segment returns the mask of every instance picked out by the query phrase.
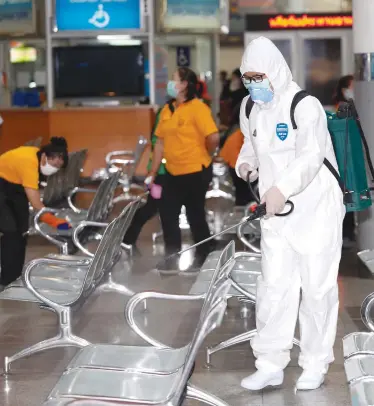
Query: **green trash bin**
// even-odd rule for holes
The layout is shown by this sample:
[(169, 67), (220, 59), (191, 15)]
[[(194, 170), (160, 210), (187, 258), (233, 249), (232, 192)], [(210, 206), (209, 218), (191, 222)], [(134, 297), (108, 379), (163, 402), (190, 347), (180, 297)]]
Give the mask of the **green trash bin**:
[[(351, 198), (346, 201), (346, 206), (347, 212), (364, 211), (372, 205), (371, 195), (367, 180), (365, 161), (362, 143), (359, 129), (355, 119), (353, 117), (345, 118), (340, 118), (335, 114), (326, 112), (327, 116), (328, 127), (332, 140), (338, 165), (340, 176), (346, 187), (347, 192)], [(348, 123), (348, 140), (346, 140), (346, 131)]]

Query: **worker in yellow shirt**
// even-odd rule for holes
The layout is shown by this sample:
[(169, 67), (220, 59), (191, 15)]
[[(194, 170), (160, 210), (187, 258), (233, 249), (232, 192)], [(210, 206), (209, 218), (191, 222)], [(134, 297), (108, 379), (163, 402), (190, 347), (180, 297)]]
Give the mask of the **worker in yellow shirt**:
[(244, 137), (240, 129), (239, 121), (240, 104), (233, 114), (230, 127), (225, 135), (225, 140), (222, 148), (220, 152), (220, 156), (229, 167), (229, 172), (235, 188), (235, 206), (244, 206), (255, 200), (255, 199), (247, 184), (244, 180), (237, 176), (235, 169), (236, 162), (244, 142)]
[[(160, 214), (164, 236), (165, 250), (166, 255), (179, 251), (181, 247), (181, 234), (179, 226), (179, 216), (183, 205), (186, 209), (186, 214), (195, 244), (210, 236), (210, 231), (206, 220), (205, 205), (205, 196), (212, 178), (212, 156), (218, 146), (219, 140), (218, 130), (209, 107), (202, 101), (197, 98), (197, 76), (193, 71), (187, 68), (178, 68), (168, 85), (167, 89), (169, 96), (175, 99), (175, 108), (173, 113), (168, 108), (162, 111), (159, 124), (156, 130), (157, 141), (153, 152), (153, 163), (149, 176), (155, 177), (163, 156), (166, 161), (166, 172), (160, 207)], [(207, 243), (197, 248), (195, 260), (193, 267), (200, 266), (211, 249), (211, 245)]]
[[(8, 151), (0, 156), (0, 231), (3, 235), (0, 240), (1, 272), (0, 284), (5, 286), (11, 283), (21, 276), (25, 258), (27, 239), (27, 234), (29, 227), (29, 202), (35, 210), (41, 210), (44, 206), (41, 200), (39, 189), (39, 181), (55, 173), (61, 168), (66, 166), (68, 161), (67, 142), (62, 138), (52, 138), (50, 143), (41, 148), (25, 146)], [(42, 216), (41, 220), (55, 228), (66, 229), (71, 226), (64, 219), (60, 219), (49, 213)]]

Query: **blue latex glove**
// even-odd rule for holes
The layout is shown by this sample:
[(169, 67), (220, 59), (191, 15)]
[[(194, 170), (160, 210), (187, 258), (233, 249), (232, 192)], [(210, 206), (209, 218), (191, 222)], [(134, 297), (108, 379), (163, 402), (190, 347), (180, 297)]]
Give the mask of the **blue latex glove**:
[(60, 230), (67, 230), (71, 228), (70, 224), (67, 222), (63, 223), (62, 223), (57, 226), (57, 229)]

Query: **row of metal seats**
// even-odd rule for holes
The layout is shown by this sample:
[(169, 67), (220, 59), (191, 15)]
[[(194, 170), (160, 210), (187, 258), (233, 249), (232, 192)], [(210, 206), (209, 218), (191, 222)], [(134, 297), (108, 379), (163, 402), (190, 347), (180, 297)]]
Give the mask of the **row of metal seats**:
[[(83, 257), (73, 257), (66, 255), (66, 244), (60, 241), (60, 231), (53, 236), (53, 231), (40, 224), (39, 218), (47, 209), (37, 215), (34, 220), (37, 231), (60, 248), (65, 255), (52, 255), (30, 262), (25, 269), (23, 278), (10, 286), (0, 295), (0, 299), (29, 301), (39, 303), (42, 309), (54, 311), (59, 317), (59, 334), (5, 359), (5, 373), (9, 372), (9, 366), (13, 361), (50, 348), (69, 346), (85, 347), (71, 363), (50, 395), (45, 405), (87, 404), (106, 405), (119, 401), (123, 404), (148, 404), (179, 405), (186, 395), (212, 405), (228, 405), (219, 399), (188, 384), (192, 369), (190, 366), (204, 337), (215, 325), (203, 330), (204, 324), (201, 318), (191, 344), (179, 350), (171, 349), (143, 333), (134, 321), (134, 310), (138, 304), (152, 297), (173, 300), (205, 300), (201, 317), (203, 316), (216, 274), (230, 262), (230, 268), (226, 275), (227, 289), (219, 298), (224, 304), (228, 298), (235, 297), (246, 303), (255, 303), (254, 283), (259, 274), (260, 254), (240, 253), (235, 255), (233, 242), (221, 253), (211, 253), (188, 294), (183, 296), (146, 292), (134, 296), (127, 305), (126, 317), (132, 329), (156, 348), (91, 345), (85, 340), (72, 334), (71, 311), (80, 308), (95, 290), (114, 288), (116, 292), (134, 295), (128, 287), (115, 284), (111, 278), (111, 271), (119, 256), (123, 236), (142, 198), (138, 198), (131, 204), (109, 225), (101, 223), (109, 215), (113, 200), (114, 191), (121, 176), (121, 171), (113, 171), (113, 175), (105, 178), (96, 192), (95, 197), (88, 212), (82, 212), (69, 200), (70, 209), (52, 210), (72, 223), (73, 227), (70, 233), (75, 245), (87, 256)], [(105, 234), (99, 237), (101, 244), (93, 255), (81, 241), (82, 230), (106, 226)], [(221, 349), (249, 340), (255, 334), (254, 330), (207, 349), (207, 361), (210, 362), (210, 355)], [(131, 362), (134, 358), (134, 350), (137, 357), (136, 367), (154, 359), (158, 368), (135, 371)], [(95, 399), (95, 403), (82, 402), (88, 399)], [(93, 366), (92, 359), (98, 360), (98, 364)], [(127, 389), (127, 395), (123, 389), (123, 383)], [(142, 391), (137, 390), (139, 381)], [(258, 232), (258, 226), (252, 229)]]
[[(78, 310), (94, 292), (100, 289), (111, 289), (114, 282), (110, 280), (111, 270), (119, 257), (121, 249), (121, 241), (132, 218), (141, 201), (141, 196), (125, 208), (119, 216), (109, 224), (86, 222), (80, 224), (75, 230), (75, 241), (79, 241), (77, 228), (85, 226), (106, 228), (95, 253), (84, 257), (75, 257), (63, 255), (51, 255), (31, 261), (25, 268), (22, 279), (11, 285), (0, 295), (0, 299), (28, 301), (38, 303), (42, 309), (54, 311), (58, 315), (59, 325), (59, 333), (53, 338), (46, 340), (5, 359), (4, 371), (8, 374), (10, 364), (16, 360), (52, 348), (70, 346), (85, 347), (72, 361), (46, 401), (45, 405), (89, 404), (108, 405), (112, 401), (127, 404), (179, 405), (186, 396), (212, 405), (227, 406), (225, 402), (206, 392), (188, 384), (197, 352), (207, 334), (220, 324), (224, 313), (231, 281), (228, 277), (235, 266), (234, 243), (229, 244), (215, 263), (215, 270), (210, 275), (210, 281), (199, 294), (188, 295), (188, 299), (195, 300), (205, 299), (199, 322), (192, 341), (189, 345), (180, 349), (171, 349), (160, 343), (153, 347), (125, 347), (113, 345), (92, 345), (82, 338), (73, 335), (71, 318), (72, 310)], [(148, 297), (182, 300), (186, 300), (186, 295), (180, 296), (149, 292), (136, 295), (128, 302), (126, 314), (129, 324), (135, 331), (139, 330), (134, 321), (133, 315), (136, 305)], [(127, 287), (114, 291), (134, 295)], [(87, 403), (87, 399), (92, 399), (95, 403)]]
[[(94, 220), (87, 220), (77, 223), (77, 227), (72, 228), (74, 235), (73, 239), (87, 256), (70, 256), (62, 253), (58, 255), (52, 254), (46, 257), (32, 261), (25, 266), (22, 277), (6, 287), (0, 294), (0, 299), (38, 303), (42, 309), (52, 310), (58, 315), (59, 331), (55, 337), (48, 339), (5, 359), (4, 371), (8, 373), (10, 364), (16, 360), (47, 349), (64, 346), (76, 346), (81, 347), (87, 345), (87, 341), (75, 336), (72, 332), (71, 315), (72, 309), (79, 308), (98, 287), (102, 285), (121, 293), (129, 293), (127, 288), (114, 283), (111, 278), (111, 269), (118, 260), (122, 247), (122, 240), (136, 210), (142, 201), (140, 197), (126, 207), (116, 219), (108, 225), (99, 214)], [(88, 228), (93, 229), (106, 228), (94, 255), (79, 241), (83, 230)], [(102, 195), (101, 202), (98, 206), (99, 212), (111, 205), (111, 199), (107, 199), (106, 190), (119, 180), (116, 174), (107, 180), (103, 181), (95, 197)], [(50, 240), (55, 239), (47, 234)], [(100, 200), (94, 198), (94, 202)]]
[[(198, 351), (207, 335), (221, 324), (227, 306), (227, 294), (231, 286), (229, 275), (235, 264), (235, 243), (230, 243), (223, 251), (212, 273), (209, 285), (202, 295), (172, 295), (154, 292), (145, 292), (132, 296), (126, 307), (125, 314), (130, 327), (148, 342), (151, 346), (125, 346), (105, 344), (87, 346), (78, 353), (70, 363), (50, 394), (43, 406), (78, 405), (83, 404), (100, 406), (117, 404), (128, 405), (160, 405), (180, 406), (186, 398), (192, 398), (210, 405), (229, 406), (225, 402), (189, 383)], [(134, 322), (133, 313), (138, 304), (147, 298), (182, 300), (203, 300), (200, 316), (191, 342), (181, 348), (171, 348), (155, 340), (139, 330)]]
[[(356, 332), (349, 334), (343, 338), (344, 364), (347, 379), (350, 389), (352, 405), (357, 406), (369, 406), (374, 405), (374, 323), (372, 310), (374, 303), (374, 292), (365, 297), (360, 310), (362, 320), (369, 332)], [(374, 273), (374, 250), (366, 250), (358, 253), (358, 257), (363, 264), (372, 273)]]

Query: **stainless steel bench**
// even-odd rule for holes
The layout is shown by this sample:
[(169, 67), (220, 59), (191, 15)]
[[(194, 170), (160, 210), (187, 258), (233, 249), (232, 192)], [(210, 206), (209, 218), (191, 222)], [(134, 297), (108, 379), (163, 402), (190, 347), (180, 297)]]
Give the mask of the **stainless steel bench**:
[(92, 176), (92, 180), (102, 180), (121, 169), (122, 173), (121, 177), (119, 181), (123, 189), (123, 193), (114, 199), (114, 204), (123, 201), (131, 201), (136, 199), (138, 193), (143, 191), (142, 187), (133, 183), (133, 178), (148, 144), (148, 140), (142, 136), (139, 137), (134, 151), (128, 150), (113, 151), (106, 155), (105, 162), (106, 160), (106, 168), (95, 170)]
[[(256, 285), (258, 276), (261, 274), (261, 254), (256, 252), (237, 252), (235, 255), (235, 264), (229, 276), (232, 282), (232, 286), (228, 294), (229, 298), (236, 298), (243, 306), (242, 314), (245, 316), (247, 312), (247, 304), (255, 305), (256, 301)], [(212, 270), (215, 266), (221, 252), (217, 251), (210, 254), (206, 260), (197, 276), (197, 278), (190, 290), (190, 294), (203, 294), (207, 289), (212, 274)], [(230, 338), (214, 346), (206, 348), (206, 366), (211, 368), (211, 356), (215, 353), (221, 350), (226, 349), (235, 345), (250, 341), (257, 333), (257, 329), (252, 329), (236, 336)], [(299, 346), (299, 341), (294, 338), (294, 344)]]
[[(102, 181), (98, 189), (87, 189), (77, 188), (73, 189), (69, 197), (69, 208), (65, 209), (60, 209), (44, 208), (35, 215), (34, 220), (34, 227), (37, 233), (59, 248), (62, 254), (69, 254), (69, 242), (72, 238), (75, 229), (82, 221), (101, 222), (106, 222), (112, 208), (112, 201), (121, 173), (117, 172), (106, 179)], [(72, 228), (68, 230), (57, 230), (40, 221), (41, 216), (48, 212), (55, 214), (57, 217), (64, 218), (71, 224)], [(83, 210), (76, 207), (72, 201), (72, 196), (78, 193), (96, 193), (88, 210)]]
[[(87, 405), (104, 405), (115, 404), (132, 405), (136, 404), (147, 405), (176, 405), (181, 405), (184, 397), (195, 399), (210, 405), (223, 406), (229, 406), (225, 402), (210, 394), (188, 383), (193, 370), (194, 362), (199, 349), (205, 338), (213, 329), (220, 325), (226, 308), (226, 298), (231, 283), (228, 276), (234, 263), (234, 244), (230, 243), (222, 253), (212, 277), (208, 291), (199, 296), (181, 295), (175, 295), (153, 292), (146, 292), (140, 293), (131, 298), (126, 309), (127, 320), (132, 328), (154, 347), (130, 347), (115, 345), (99, 345), (86, 347), (80, 351), (72, 361), (50, 394), (45, 406), (72, 404), (80, 404), (79, 401), (85, 400)], [(205, 299), (195, 333), (191, 342), (184, 347), (177, 349), (170, 348), (154, 340), (139, 329), (133, 321), (133, 314), (137, 305), (147, 298), (182, 300), (200, 300)], [(64, 403), (65, 399), (71, 402)]]
[(43, 191), (43, 202), (45, 206), (51, 207), (55, 207), (56, 204), (60, 205), (66, 202), (72, 190), (79, 185), (79, 180), (85, 159), (86, 158), (88, 150), (86, 149), (81, 150), (69, 153), (69, 159), (67, 167), (58, 171), (57, 173), (47, 178), (46, 186)]
[[(360, 311), (362, 320), (369, 331), (367, 332), (354, 332), (343, 337), (343, 351), (345, 359), (344, 366), (350, 389), (352, 405), (357, 406), (369, 406), (374, 405), (374, 322), (372, 316), (372, 310), (374, 302), (374, 293), (370, 293), (363, 301)], [(358, 253), (358, 257), (371, 273), (374, 273), (374, 250), (366, 250)]]
[(89, 344), (86, 340), (73, 334), (72, 330), (71, 315), (73, 310), (79, 309), (93, 292), (103, 285), (108, 282), (112, 268), (118, 260), (121, 254), (121, 245), (123, 237), (132, 220), (134, 214), (141, 202), (141, 196), (138, 199), (127, 206), (118, 217), (109, 224), (89, 222), (89, 226), (105, 227), (105, 231), (98, 246), (93, 258), (82, 257), (78, 258), (61, 256), (49, 256), (31, 261), (26, 266), (21, 280), (7, 286), (0, 296), (1, 300), (10, 300), (32, 302), (42, 305), (46, 309), (54, 311), (58, 315), (59, 332), (55, 337), (45, 340), (19, 352), (11, 357), (5, 357), (4, 372), (8, 374), (10, 365), (14, 361), (48, 349), (67, 346), (83, 347)]

